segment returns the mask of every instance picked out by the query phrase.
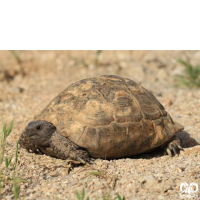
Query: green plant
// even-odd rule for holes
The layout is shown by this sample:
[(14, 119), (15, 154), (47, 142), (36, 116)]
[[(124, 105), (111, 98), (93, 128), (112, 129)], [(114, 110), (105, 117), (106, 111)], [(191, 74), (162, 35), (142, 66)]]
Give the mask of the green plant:
[(74, 63), (73, 66), (79, 65), (80, 64), (86, 67), (87, 68), (91, 67), (89, 66), (91, 65), (98, 66), (100, 63), (101, 65), (103, 64), (99, 62), (99, 56), (102, 54), (103, 50), (95, 50), (94, 55), (94, 61), (93, 59), (92, 63), (88, 63), (86, 59), (83, 57), (82, 59), (81, 57), (79, 58), (71, 56), (68, 57), (70, 58), (68, 59), (73, 60)]
[[(88, 196), (86, 199), (85, 190), (84, 188), (81, 193), (80, 195), (77, 191), (75, 193), (78, 200), (90, 200), (90, 199)], [(105, 196), (105, 194), (102, 198), (102, 200), (113, 200), (111, 199), (116, 200), (125, 200), (125, 199), (124, 195), (122, 198), (117, 192), (116, 197), (112, 198), (111, 198), (109, 194), (109, 196)], [(96, 199), (98, 199), (97, 197)]]
[(194, 65), (190, 64), (189, 60), (187, 61), (181, 60), (183, 59), (178, 59), (177, 61), (182, 65), (183, 65), (185, 70), (184, 71), (184, 75), (179, 75), (179, 81), (181, 85), (186, 85), (190, 87), (200, 87), (200, 65), (192, 66)]
[(18, 183), (22, 181), (26, 181), (27, 180), (19, 179), (18, 180), (16, 169), (17, 169), (18, 153), (18, 144), (16, 141), (15, 152), (15, 158), (13, 166), (12, 164), (13, 170), (12, 180), (13, 184), (13, 191), (15, 199), (18, 199), (19, 187)]
[[(83, 189), (81, 193), (80, 195), (76, 190), (76, 196), (78, 200), (85, 200), (85, 189)], [(89, 200), (89, 197), (87, 197), (86, 200)]]
[(95, 172), (89, 172), (90, 176), (91, 175), (101, 176), (102, 174), (102, 172), (98, 172), (94, 171)]
[[(13, 121), (12, 120), (7, 129), (7, 126), (3, 121), (2, 119), (2, 130), (0, 136), (0, 151), (1, 149), (0, 156), (0, 165), (2, 165), (4, 158), (6, 142), (7, 137), (9, 136), (12, 130), (13, 125)], [(11, 158), (7, 158), (6, 156), (5, 161), (5, 171), (3, 174), (1, 170), (0, 172), (0, 199), (2, 199), (2, 194), (1, 196), (2, 188), (4, 187), (6, 180), (8, 168), (11, 163), (12, 157)]]
[[(26, 180), (23, 179), (19, 179), (17, 175), (17, 162), (18, 162), (18, 143), (16, 142), (16, 145), (15, 145), (14, 163), (12, 163), (13, 155), (9, 157), (5, 157), (5, 147), (6, 147), (6, 140), (7, 138), (10, 134), (12, 130), (13, 127), (13, 121), (10, 122), (10, 124), (7, 126), (7, 124), (3, 122), (3, 120), (2, 120), (2, 131), (0, 136), (0, 149), (1, 149), (1, 153), (0, 153), (0, 165), (2, 165), (4, 163), (3, 161), (4, 161), (4, 157), (5, 157), (5, 169), (4, 172), (3, 171), (0, 171), (0, 199), (2, 199), (2, 188), (4, 188), (5, 185), (9, 183), (10, 180), (13, 185), (13, 193), (14, 193), (14, 198), (15, 198), (15, 200), (17, 200), (18, 199), (18, 193), (19, 193), (19, 182), (26, 182)], [(12, 174), (11, 174), (13, 176), (7, 177), (8, 176), (8, 173), (7, 174), (8, 170), (10, 168), (11, 171), (12, 171)]]
[(11, 54), (15, 59), (19, 65), (21, 65), (22, 61), (20, 57), (19, 52), (15, 50), (9, 50), (9, 51)]
[(118, 200), (125, 200), (125, 199), (124, 195), (122, 198), (117, 192), (117, 196)]
[(95, 53), (95, 64), (98, 65), (99, 63), (99, 57), (102, 52), (102, 50), (96, 50)]
[(2, 164), (4, 157), (5, 150), (6, 140), (10, 133), (11, 133), (13, 125), (13, 119), (11, 122), (8, 127), (7, 129), (7, 126), (3, 121), (2, 119), (2, 132), (0, 136), (0, 147), (1, 151), (0, 156), (0, 164)]

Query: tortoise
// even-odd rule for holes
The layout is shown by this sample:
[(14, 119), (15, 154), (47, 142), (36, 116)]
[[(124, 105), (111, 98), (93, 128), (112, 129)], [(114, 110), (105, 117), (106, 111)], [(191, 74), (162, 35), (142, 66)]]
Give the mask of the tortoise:
[(41, 113), (35, 116), (34, 121), (29, 122), (25, 129), (20, 136), (19, 141), (20, 146), (35, 153), (40, 152), (50, 156), (62, 159), (69, 159), (83, 163), (89, 162), (90, 158), (114, 159), (128, 157), (150, 151), (159, 148), (163, 148), (170, 156), (179, 153), (182, 148), (179, 138), (175, 134), (183, 130), (183, 126), (173, 120), (165, 110), (163, 106), (152, 93), (128, 78), (123, 78), (112, 75), (103, 75), (98, 77), (84, 79), (74, 83), (69, 86), (51, 101)]

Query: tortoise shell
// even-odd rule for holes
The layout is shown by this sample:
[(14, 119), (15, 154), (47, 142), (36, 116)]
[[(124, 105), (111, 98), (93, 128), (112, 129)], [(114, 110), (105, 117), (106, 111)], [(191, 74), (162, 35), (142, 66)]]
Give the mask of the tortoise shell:
[(181, 125), (173, 121), (172, 119), (152, 93), (147, 90), (133, 81), (129, 79), (111, 75), (104, 75), (99, 77), (85, 79), (72, 84), (51, 101), (41, 113), (35, 117), (35, 120), (44, 120), (53, 123), (56, 127), (58, 132), (62, 135), (68, 138), (73, 142), (81, 147), (85, 148), (93, 158), (117, 158), (130, 156), (148, 151), (164, 144), (172, 138), (175, 134), (184, 129)]

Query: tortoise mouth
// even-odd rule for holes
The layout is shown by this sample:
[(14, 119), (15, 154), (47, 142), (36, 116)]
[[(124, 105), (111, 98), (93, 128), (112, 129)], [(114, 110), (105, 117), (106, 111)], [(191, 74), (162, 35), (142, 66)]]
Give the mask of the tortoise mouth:
[(27, 139), (31, 141), (31, 142), (35, 140), (37, 136), (37, 134), (33, 132), (30, 132), (26, 130), (21, 134), (24, 134), (27, 138)]
[(23, 133), (24, 134), (30, 139), (32, 138), (36, 135), (38, 135), (36, 133), (27, 131), (26, 129)]
[(35, 132), (30, 132), (25, 130), (22, 134), (24, 134), (26, 136), (30, 143), (31, 143), (35, 145), (42, 146), (46, 147), (50, 145), (50, 138), (52, 134), (50, 133), (46, 134), (47, 137), (43, 137), (39, 135)]

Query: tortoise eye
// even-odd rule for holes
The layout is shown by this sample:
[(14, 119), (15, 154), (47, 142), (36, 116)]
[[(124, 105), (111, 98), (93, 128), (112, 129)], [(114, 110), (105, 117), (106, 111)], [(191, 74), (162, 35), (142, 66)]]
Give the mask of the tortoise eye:
[(43, 127), (39, 125), (35, 128), (38, 130), (41, 130), (42, 128)]

